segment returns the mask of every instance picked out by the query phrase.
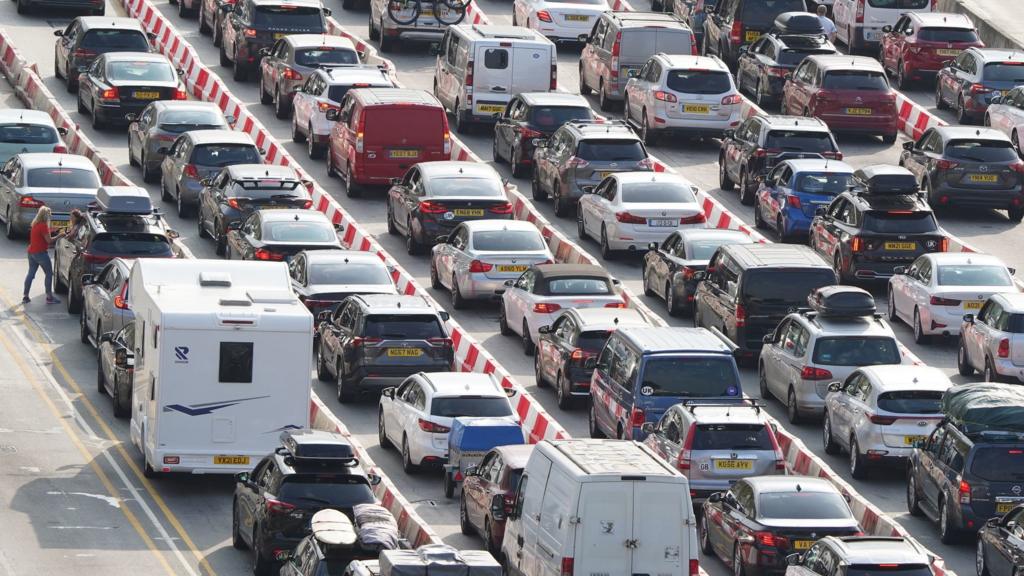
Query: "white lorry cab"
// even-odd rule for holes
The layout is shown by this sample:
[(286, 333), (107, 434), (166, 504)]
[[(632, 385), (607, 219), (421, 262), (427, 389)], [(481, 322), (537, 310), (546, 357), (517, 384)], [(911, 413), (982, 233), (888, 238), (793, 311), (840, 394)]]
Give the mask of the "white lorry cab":
[(507, 515), (502, 551), (508, 574), (518, 576), (545, 576), (555, 574), (646, 574), (662, 576), (698, 576), (698, 548), (695, 519), (686, 478), (644, 445), (630, 441), (612, 440), (572, 439), (537, 443), (522, 474), (513, 504), (507, 510), (499, 500), (492, 504), (492, 513), (497, 517)]
[(260, 459), (277, 448), (282, 430), (309, 428), (313, 316), (292, 292), (286, 263), (280, 262), (162, 259), (136, 259), (131, 272), (129, 300), (135, 313), (136, 337), (130, 361), (134, 362), (133, 394), (130, 433), (133, 444), (143, 453), (146, 476), (158, 473), (230, 474), (251, 470)]

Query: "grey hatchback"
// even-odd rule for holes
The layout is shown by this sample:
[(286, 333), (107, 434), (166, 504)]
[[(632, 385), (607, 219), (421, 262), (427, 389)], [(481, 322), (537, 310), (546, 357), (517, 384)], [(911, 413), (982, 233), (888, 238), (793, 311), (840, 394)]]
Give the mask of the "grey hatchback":
[(224, 167), (237, 164), (261, 164), (264, 151), (259, 149), (247, 133), (228, 130), (196, 130), (183, 133), (169, 148), (160, 148), (157, 152), (166, 156), (161, 164), (161, 200), (176, 202), (179, 217), (186, 217), (198, 202), (204, 179), (211, 178)]
[(106, 332), (118, 332), (134, 319), (134, 314), (128, 302), (128, 281), (131, 269), (131, 261), (120, 258), (114, 258), (106, 264), (96, 276), (86, 275), (82, 278), (83, 305), (80, 317), (80, 338), (83, 343), (98, 345), (100, 337)]
[(184, 132), (196, 130), (228, 130), (235, 121), (234, 116), (225, 116), (218, 106), (211, 102), (205, 102), (181, 100), (161, 100), (150, 103), (140, 114), (130, 113), (126, 116), (130, 123), (128, 129), (128, 149), (129, 163), (133, 166), (141, 166), (143, 181), (148, 182), (155, 182), (159, 176), (159, 172), (164, 156), (159, 150), (170, 145)]
[(320, 34), (291, 34), (280, 38), (272, 47), (262, 48), (259, 53), (264, 57), (260, 60), (258, 75), (258, 91), (262, 104), (274, 104), (276, 117), (283, 119), (288, 118), (292, 110), (292, 101), (296, 89), (304, 85), (308, 77), (317, 69), (360, 64), (359, 54), (351, 40), (340, 36)]

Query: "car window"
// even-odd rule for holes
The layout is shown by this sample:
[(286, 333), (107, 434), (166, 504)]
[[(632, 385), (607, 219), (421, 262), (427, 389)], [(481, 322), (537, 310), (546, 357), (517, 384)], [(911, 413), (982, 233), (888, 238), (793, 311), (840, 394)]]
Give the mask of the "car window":
[(939, 460), (955, 471), (959, 471), (963, 463), (962, 457), (957, 450), (956, 441), (954, 435), (947, 435), (944, 440), (938, 455)]
[(454, 418), (464, 416), (487, 417), (500, 417), (512, 415), (511, 407), (507, 399), (503, 397), (460, 396), (456, 397), (436, 397), (431, 400), (431, 415)]
[(363, 337), (374, 338), (420, 340), (442, 338), (446, 336), (437, 316), (433, 314), (371, 314), (365, 317), (362, 333)]
[(1019, 446), (1009, 446), (1007, 447), (980, 447), (975, 450), (971, 460), (971, 473), (982, 479), (995, 482), (1019, 482), (1024, 481), (1024, 450)]
[(110, 80), (128, 82), (169, 82), (175, 80), (176, 76), (174, 68), (167, 61), (133, 60), (116, 60), (107, 62), (106, 75)]
[(639, 141), (630, 139), (588, 139), (580, 142), (576, 154), (580, 158), (589, 161), (639, 161), (646, 158), (645, 150)]
[(817, 364), (832, 366), (866, 366), (884, 364), (898, 364), (902, 361), (897, 342), (891, 337), (842, 336), (844, 337), (821, 337), (816, 340), (814, 349), (813, 362)]
[(662, 418), (658, 426), (658, 430), (665, 440), (676, 444), (680, 443), (680, 428), (675, 416), (675, 411), (668, 411)]
[(933, 42), (960, 43), (971, 43), (978, 42), (980, 38), (975, 30), (960, 28), (925, 27), (920, 29), (917, 34), (918, 40)]
[(776, 129), (768, 132), (764, 147), (768, 149), (774, 149), (785, 152), (808, 152), (819, 153), (836, 151), (829, 133), (825, 131), (793, 130)]
[(642, 396), (665, 397), (707, 397), (738, 396), (741, 389), (732, 357), (668, 356), (649, 357), (644, 364), (640, 392)]
[(826, 73), (822, 85), (823, 89), (834, 90), (873, 91), (885, 91), (889, 89), (888, 83), (883, 73), (858, 70), (834, 70)]
[(533, 230), (479, 230), (474, 232), (472, 237), (473, 249), (480, 251), (540, 251), (547, 248), (539, 231)]
[(774, 451), (774, 444), (767, 427), (765, 424), (758, 423), (756, 424), (698, 424), (692, 446), (692, 450), (723, 450), (728, 451), (743, 450)]
[(938, 232), (938, 225), (933, 213), (929, 211), (869, 211), (864, 214), (863, 230), (886, 234), (912, 234)]
[(623, 187), (621, 203), (695, 203), (696, 199), (693, 192), (688, 184), (673, 182), (660, 181), (656, 182), (635, 182)]
[(294, 57), (295, 63), (301, 66), (311, 67), (324, 66), (347, 65), (352, 65), (360, 63), (358, 55), (355, 51), (347, 48), (333, 47), (319, 47), (317, 48), (303, 49), (296, 52)]
[(290, 220), (264, 222), (263, 230), (263, 240), (274, 242), (329, 242), (337, 239), (334, 229), (330, 224), (324, 221)]
[(150, 47), (147, 36), (140, 31), (134, 30), (112, 29), (92, 29), (85, 33), (79, 47), (102, 52), (150, 52)]
[(389, 284), (393, 282), (386, 266), (378, 262), (345, 262), (318, 261), (314, 258), (309, 267), (310, 284), (333, 285), (356, 284), (368, 285)]
[(941, 414), (941, 403), (943, 392), (931, 390), (902, 390), (881, 393), (876, 400), (879, 409), (889, 412), (904, 414)]
[(938, 285), (943, 286), (1011, 286), (1013, 281), (1006, 267), (994, 265), (969, 265), (944, 265), (938, 267)]
[(221, 167), (237, 164), (258, 164), (262, 163), (259, 151), (252, 144), (203, 144), (195, 147), (191, 155), (191, 162), (198, 165)]
[(324, 30), (324, 20), (320, 8), (309, 6), (299, 6), (287, 4), (279, 5), (256, 5), (252, 16), (252, 24), (257, 27), (290, 30), (298, 30), (317, 33)]
[(991, 62), (985, 65), (981, 77), (984, 82), (1011, 82), (1014, 84), (1020, 84), (1024, 83), (1024, 61), (1010, 61), (1006, 62)]
[(951, 140), (946, 144), (945, 155), (951, 158), (977, 162), (1013, 162), (1017, 160), (1018, 156), (1010, 140), (994, 140), (977, 138), (979, 139), (959, 139)]
[(493, 462), (488, 472), (487, 480), (496, 484), (500, 482), (503, 465), (502, 459), (499, 454), (495, 454), (494, 457)]
[(729, 72), (698, 69), (693, 70), (681, 69), (668, 71), (666, 79), (666, 84), (669, 89), (678, 92), (690, 94), (720, 94), (732, 90), (732, 78)]
[(782, 492), (762, 492), (758, 498), (758, 515), (762, 518), (771, 518), (803, 520), (852, 519), (852, 513), (846, 501), (839, 493), (832, 491), (797, 490)]
[(504, 187), (499, 179), (495, 178), (438, 177), (425, 180), (425, 188), (430, 196), (441, 197), (488, 197), (506, 199)]
[(95, 170), (63, 167), (48, 167), (44, 168), (32, 168), (27, 171), (26, 187), (96, 189), (101, 185), (99, 178)]

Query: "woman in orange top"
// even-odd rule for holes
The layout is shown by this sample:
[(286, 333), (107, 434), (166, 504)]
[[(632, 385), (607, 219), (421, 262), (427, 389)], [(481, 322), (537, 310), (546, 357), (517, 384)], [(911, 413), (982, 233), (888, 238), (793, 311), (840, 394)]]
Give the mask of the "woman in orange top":
[(52, 265), (48, 251), (57, 239), (63, 236), (63, 234), (53, 234), (50, 229), (50, 223), (51, 209), (44, 205), (40, 207), (32, 222), (29, 238), (30, 239), (27, 251), (29, 263), (28, 271), (24, 285), (23, 303), (30, 303), (29, 292), (38, 268), (42, 267), (45, 278), (46, 304), (57, 304), (61, 301), (52, 294)]

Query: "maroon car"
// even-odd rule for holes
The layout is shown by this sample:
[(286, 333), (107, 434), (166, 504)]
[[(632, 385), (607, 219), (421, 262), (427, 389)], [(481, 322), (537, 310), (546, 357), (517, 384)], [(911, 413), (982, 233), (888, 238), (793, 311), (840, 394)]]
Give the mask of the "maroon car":
[(512, 506), (518, 483), (534, 446), (530, 445), (509, 445), (493, 448), (487, 453), (476, 468), (469, 471), (463, 483), (460, 502), (460, 527), (463, 534), (471, 535), (475, 532), (483, 536), (492, 555), (499, 558), (505, 526), (505, 516)]

